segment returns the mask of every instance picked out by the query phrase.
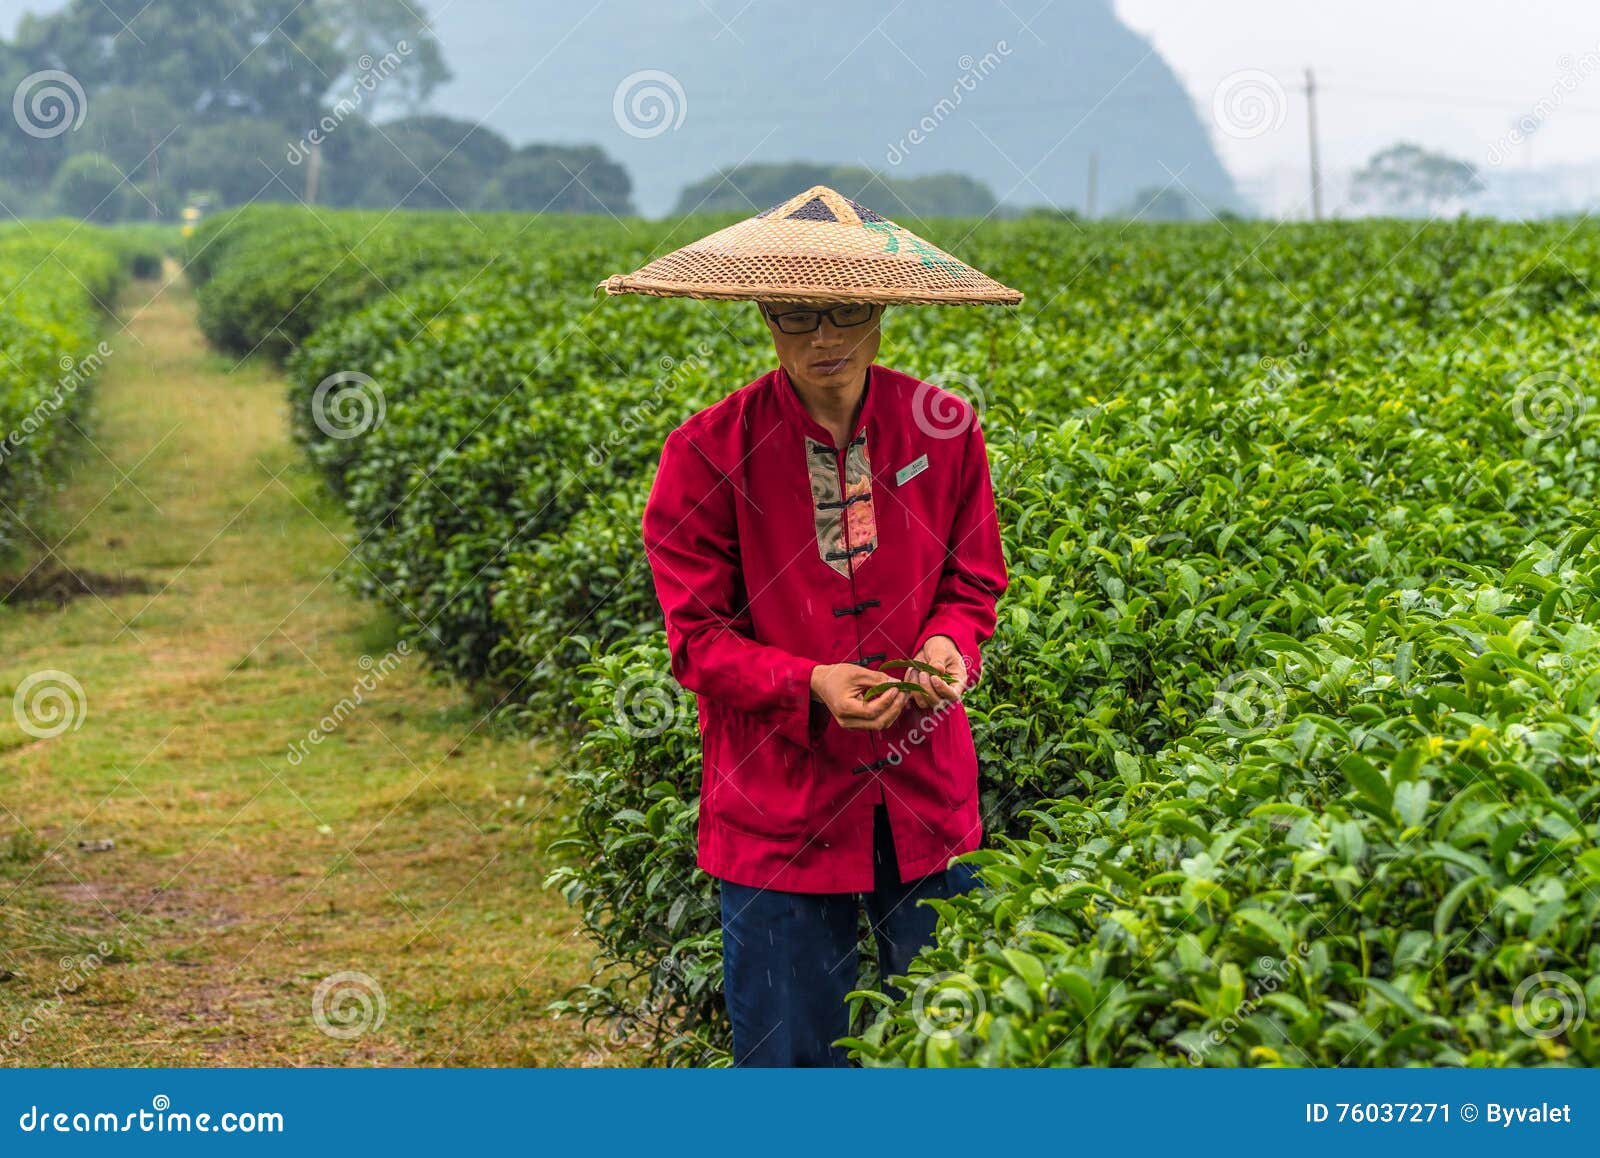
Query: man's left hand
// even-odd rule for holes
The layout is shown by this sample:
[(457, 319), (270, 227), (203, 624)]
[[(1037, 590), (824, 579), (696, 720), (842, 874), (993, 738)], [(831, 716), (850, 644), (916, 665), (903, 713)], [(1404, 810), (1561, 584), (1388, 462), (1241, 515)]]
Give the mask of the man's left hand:
[(919, 708), (927, 709), (942, 701), (954, 702), (961, 699), (967, 684), (967, 670), (956, 644), (950, 637), (942, 635), (931, 636), (913, 658), (950, 674), (954, 677), (954, 682), (910, 668), (903, 678), (924, 688), (923, 692), (910, 695)]

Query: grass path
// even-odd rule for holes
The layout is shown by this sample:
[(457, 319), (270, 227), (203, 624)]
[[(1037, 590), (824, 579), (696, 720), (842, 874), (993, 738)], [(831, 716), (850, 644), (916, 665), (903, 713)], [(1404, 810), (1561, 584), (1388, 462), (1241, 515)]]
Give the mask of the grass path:
[[(573, 1065), (608, 1061), (603, 1045), (542, 1008), (584, 976), (589, 952), (564, 901), (542, 887), (550, 825), (529, 829), (512, 816), (541, 813), (554, 792), (547, 753), (484, 729), (463, 691), (440, 683), (417, 657), (392, 656), (395, 627), (337, 583), (348, 530), (289, 440), (282, 376), (265, 362), (234, 366), (202, 342), (189, 289), (169, 270), (167, 283), (135, 282), (107, 336), (114, 351), (97, 386), (94, 426), (40, 536), (40, 562), (145, 581), (147, 593), (85, 594), (65, 605), (0, 606), (0, 1057), (20, 1065)], [(11, 710), (24, 679), (46, 669), (68, 673), (83, 690), (78, 726), (49, 739), (29, 734)], [(287, 753), (342, 702), (362, 703), (296, 766)], [(315, 1016), (319, 983), (342, 972), (356, 975), (325, 988), (326, 1031)], [(0, 594), (35, 562), (24, 559)]]

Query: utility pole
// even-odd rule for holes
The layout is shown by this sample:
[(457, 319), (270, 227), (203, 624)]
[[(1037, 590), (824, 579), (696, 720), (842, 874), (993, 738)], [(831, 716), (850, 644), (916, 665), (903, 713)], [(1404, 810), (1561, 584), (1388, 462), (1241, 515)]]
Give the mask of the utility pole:
[(312, 142), (308, 152), (305, 197), (306, 204), (311, 205), (316, 203), (322, 160), (320, 142)]
[(1316, 91), (1313, 70), (1308, 67), (1305, 72), (1305, 90), (1307, 101), (1309, 144), (1310, 178), (1313, 220), (1320, 221), (1322, 217), (1320, 170), (1316, 113)]
[(1088, 167), (1086, 205), (1086, 218), (1090, 220), (1095, 219), (1096, 211), (1098, 164), (1098, 150), (1091, 150), (1088, 160)]
[(152, 173), (150, 185), (154, 198), (150, 199), (150, 208), (149, 219), (156, 220), (160, 215), (158, 200), (161, 196), (160, 187), (158, 148), (152, 131), (146, 134), (150, 146), (147, 155), (151, 159)]

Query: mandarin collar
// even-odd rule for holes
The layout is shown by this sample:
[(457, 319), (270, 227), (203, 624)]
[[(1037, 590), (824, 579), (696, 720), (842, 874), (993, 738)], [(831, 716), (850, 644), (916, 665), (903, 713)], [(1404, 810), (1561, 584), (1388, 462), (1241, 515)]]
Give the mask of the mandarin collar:
[[(776, 386), (782, 405), (792, 419), (800, 424), (813, 437), (829, 446), (834, 446), (832, 433), (809, 414), (800, 400), (786, 369), (780, 364), (777, 370)], [(867, 381), (858, 419), (848, 441), (854, 441), (866, 427), (873, 413), (874, 401), (881, 390), (876, 384), (879, 376), (879, 369), (875, 362), (869, 364), (867, 371)]]

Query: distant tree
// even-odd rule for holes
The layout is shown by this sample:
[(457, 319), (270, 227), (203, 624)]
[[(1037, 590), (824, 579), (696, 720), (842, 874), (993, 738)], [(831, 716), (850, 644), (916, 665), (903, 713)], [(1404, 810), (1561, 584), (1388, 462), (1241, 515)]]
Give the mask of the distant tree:
[(379, 126), (385, 134), (398, 139), (404, 133), (429, 142), (429, 147), (464, 158), (481, 172), (489, 172), (497, 168), (512, 156), (513, 147), (502, 135), (480, 123), (439, 114), (416, 114), (384, 122)]
[(910, 178), (889, 177), (860, 166), (791, 162), (787, 163), (753, 163), (722, 170), (688, 186), (680, 193), (675, 213), (762, 209), (780, 202), (815, 184), (827, 184), (846, 196), (867, 203), (888, 216), (902, 215), (913, 218), (935, 216), (981, 216), (994, 210), (997, 200), (987, 184), (962, 174), (940, 174)]
[(24, 189), (0, 177), (0, 225), (12, 219), (39, 215), (45, 213), (49, 208), (46, 197), (34, 191)]
[[(758, 209), (777, 203), (815, 184), (832, 184), (836, 179), (837, 167), (823, 164), (792, 162), (748, 164), (720, 170), (687, 186), (681, 191), (674, 212), (678, 214)], [(840, 185), (840, 192), (850, 195), (854, 190)]]
[(74, 75), (91, 100), (114, 85), (159, 90), (191, 121), (218, 121), (246, 115), (309, 128), (332, 78), (341, 72), (336, 29), (316, 2), (292, 6), (279, 0), (73, 0), (61, 11), (45, 16), (24, 15), (14, 42), (29, 70), (59, 69)]
[(232, 120), (198, 127), (187, 133), (177, 147), (166, 150), (162, 165), (162, 182), (184, 195), (199, 189), (211, 189), (220, 197), (222, 205), (238, 205), (253, 201), (293, 201), (301, 194), (303, 179), (284, 159), (291, 140), (285, 127), (269, 121), (243, 117)]
[[(130, 194), (125, 204), (125, 213), (128, 218), (145, 218), (155, 221), (175, 222), (193, 190), (167, 183), (164, 175), (159, 183), (153, 178), (145, 180), (129, 179)], [(213, 204), (221, 203), (214, 199)]]
[(360, 196), (360, 204), (422, 209), (469, 209), (486, 183), (512, 153), (512, 145), (493, 130), (471, 121), (430, 114), (402, 118), (376, 126), (377, 140), (367, 142), (369, 178)]
[[(518, 152), (502, 135), (471, 121), (416, 111), (449, 73), (420, 0), (71, 0), (51, 16), (23, 16), (13, 42), (0, 41), (0, 86), (13, 93), (27, 77), (65, 72), (71, 83), (37, 85), (67, 93), (70, 107), (48, 110), (73, 126), (0, 134), (0, 167), (9, 204), (96, 206), (95, 215), (171, 216), (193, 190), (210, 190), (219, 205), (305, 198), (315, 165), (317, 202), (332, 205), (468, 209), (483, 203), (560, 211), (631, 213), (631, 182), (625, 170), (593, 146), (530, 146)], [(380, 111), (399, 107), (405, 115), (379, 120)], [(119, 189), (104, 205), (91, 194)]]
[(102, 222), (114, 221), (122, 217), (133, 194), (124, 180), (125, 175), (111, 158), (95, 153), (81, 153), (72, 157), (59, 167), (52, 181), (51, 191), (54, 211), (88, 220)]
[[(78, 123), (78, 104), (75, 97), (61, 85), (43, 81), (35, 75), (43, 70), (32, 65), (22, 50), (0, 40), (0, 98), (4, 98), (5, 131), (0, 131), (0, 173), (17, 188), (36, 194), (46, 194), (53, 174), (70, 153), (71, 126)], [(22, 114), (20, 119), (13, 119), (13, 109)], [(66, 92), (66, 101), (56, 98)]]
[(71, 154), (97, 153), (110, 158), (146, 196), (134, 198), (129, 204), (135, 214), (157, 218), (164, 197), (161, 191), (163, 180), (162, 163), (174, 143), (183, 141), (183, 115), (161, 90), (138, 86), (113, 86), (96, 92), (88, 103), (81, 128), (62, 137)]
[(1028, 208), (1015, 215), (1022, 218), (1029, 219), (1060, 221), (1078, 221), (1082, 219), (1080, 212), (1075, 209), (1049, 205), (1035, 205)]
[[(420, 0), (70, 0), (58, 13), (23, 16), (13, 41), (0, 43), (0, 89), (12, 94), (25, 78), (54, 70), (66, 73), (83, 96), (72, 110), (75, 127), (66, 133), (0, 133), (0, 173), (22, 190), (53, 188), (52, 176), (71, 155), (99, 154), (109, 158), (160, 206), (169, 202), (167, 152), (202, 183), (220, 188), (231, 204), (257, 195), (278, 201), (305, 193), (306, 172), (285, 158), (288, 147), (354, 115), (372, 116), (385, 106), (414, 107), (450, 76)], [(446, 160), (461, 131), (439, 148), (425, 131), (412, 135), (386, 158), (369, 143), (367, 160), (395, 162), (412, 176), (396, 193), (399, 176), (373, 190), (390, 205), (421, 181), (414, 203), (439, 204), (469, 196), (484, 184), (511, 149), (506, 142), (493, 155), (465, 163)], [(425, 170), (445, 160), (448, 171), (430, 186), (407, 160), (415, 152)], [(135, 195), (126, 207), (144, 216), (152, 212), (149, 201)], [(374, 188), (370, 171), (345, 184)], [(469, 162), (483, 166), (475, 175), (462, 173)]]
[(624, 168), (595, 146), (528, 145), (517, 151), (501, 168), (477, 202), (481, 208), (543, 212), (610, 213), (620, 216), (634, 213), (631, 201), (632, 182)]
[(996, 208), (997, 200), (991, 189), (983, 182), (963, 174), (946, 173), (909, 178), (890, 178), (875, 174), (875, 183), (884, 189), (887, 198), (884, 211), (890, 215), (898, 211), (913, 217), (963, 216), (984, 216)]
[(1435, 212), (1450, 201), (1472, 195), (1485, 187), (1478, 170), (1471, 162), (1431, 152), (1413, 143), (1400, 143), (1376, 153), (1353, 178), (1351, 195), (1353, 203), (1400, 215)]
[(1131, 199), (1119, 215), (1139, 220), (1175, 222), (1200, 220), (1208, 216), (1205, 207), (1184, 189), (1171, 185), (1143, 189)]
[(382, 71), (382, 80), (372, 80), (370, 95), (363, 100), (362, 112), (369, 120), (377, 120), (385, 109), (395, 108), (415, 114), (440, 84), (452, 78), (438, 42), (416, 0), (323, 0), (323, 9), (336, 28), (335, 44), (345, 71), (332, 86), (334, 100), (390, 59), (401, 61), (397, 68)]
[[(325, 138), (321, 147), (322, 163), (317, 203), (330, 206), (383, 205), (385, 197), (392, 206), (395, 192), (390, 189), (385, 167), (396, 159), (395, 149), (379, 129), (359, 114), (345, 120)], [(303, 177), (287, 178), (298, 188), (303, 188)], [(410, 165), (405, 164), (415, 183), (417, 175)]]

